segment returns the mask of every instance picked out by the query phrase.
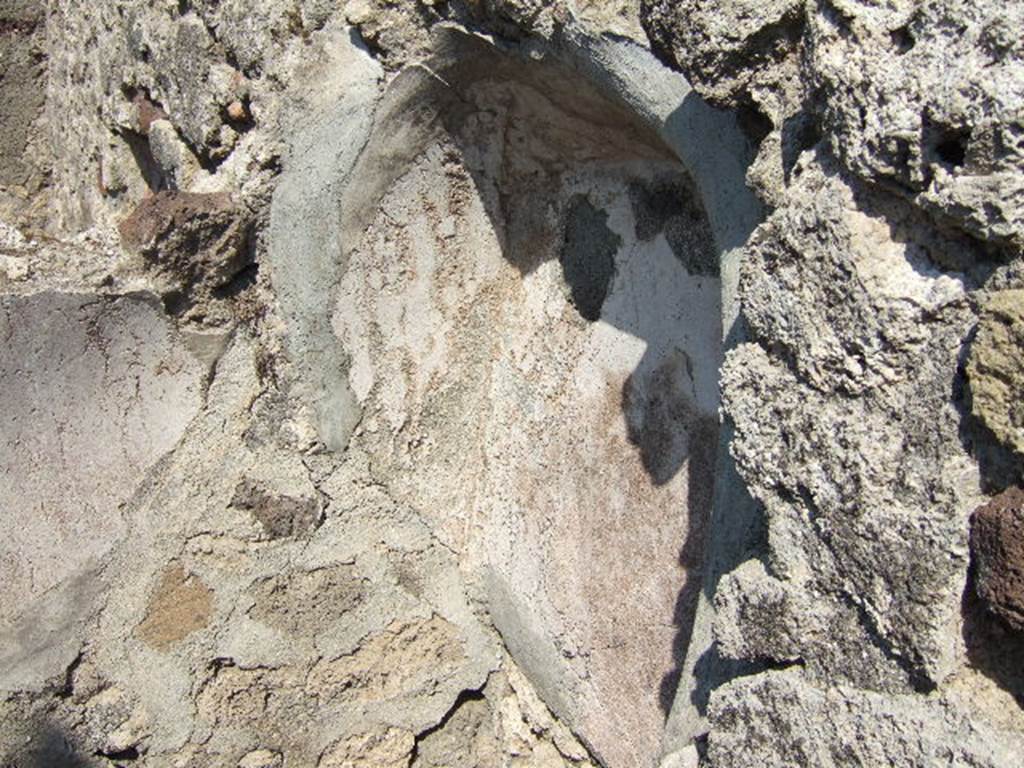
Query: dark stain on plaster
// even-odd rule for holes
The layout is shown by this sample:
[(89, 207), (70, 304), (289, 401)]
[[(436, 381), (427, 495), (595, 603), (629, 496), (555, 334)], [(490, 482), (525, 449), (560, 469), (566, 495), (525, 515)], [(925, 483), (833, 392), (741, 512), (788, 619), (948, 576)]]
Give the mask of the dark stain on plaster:
[(31, 735), (24, 743), (24, 747), (14, 754), (5, 755), (2, 765), (12, 768), (85, 768), (96, 765), (96, 761), (89, 758), (78, 737), (72, 730), (57, 722), (44, 721), (37, 724)]
[(608, 227), (608, 215), (605, 211), (595, 208), (585, 196), (576, 196), (569, 203), (566, 219), (564, 240), (559, 259), (562, 267), (564, 279), (570, 290), (571, 302), (583, 318), (590, 322), (598, 321), (615, 272), (614, 256), (621, 245), (621, 238)]
[(622, 394), (622, 407), (626, 420), (629, 440), (639, 451), (644, 468), (655, 485), (664, 485), (674, 477), (689, 455), (691, 431), (699, 416), (692, 399), (693, 383), (692, 362), (682, 350), (674, 350), (651, 372), (637, 371), (626, 380)]
[(307, 535), (318, 528), (323, 519), (323, 511), (318, 499), (307, 497), (296, 497), (275, 493), (258, 482), (247, 478), (238, 483), (231, 503), (233, 507), (248, 511), (259, 525), (264, 536), (270, 540), (292, 537), (299, 538)]
[(629, 185), (629, 195), (635, 221), (635, 236), (642, 242), (646, 242), (663, 233), (674, 254), (692, 275), (711, 276), (717, 277), (720, 272), (711, 228), (705, 212), (698, 202), (698, 198), (687, 179), (681, 175), (649, 181), (635, 181)]

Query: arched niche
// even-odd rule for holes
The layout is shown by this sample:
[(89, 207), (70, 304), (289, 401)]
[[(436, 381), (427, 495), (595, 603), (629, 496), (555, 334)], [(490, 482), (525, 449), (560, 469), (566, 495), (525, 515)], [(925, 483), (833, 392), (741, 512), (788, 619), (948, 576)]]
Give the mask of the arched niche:
[(371, 457), (371, 471), (391, 494), (428, 517), (441, 540), (459, 555), (464, 571), (509, 649), (549, 705), (608, 766), (650, 765), (661, 748), (662, 732), (681, 674), (690, 686), (694, 651), (686, 652), (691, 636), (706, 646), (706, 621), (698, 605), (709, 566), (713, 508), (731, 503), (721, 478), (730, 474), (718, 424), (718, 370), (732, 326), (737, 251), (760, 214), (743, 181), (745, 144), (730, 116), (711, 110), (644, 50), (626, 42), (565, 36), (557, 42), (505, 45), (449, 27), (437, 30), (432, 58), (399, 74), (381, 93), (369, 84), (373, 66), (362, 62), (368, 75), (297, 140), (297, 150), (275, 196), (271, 237), (272, 274), (290, 327), (290, 350), (329, 447), (355, 446)]

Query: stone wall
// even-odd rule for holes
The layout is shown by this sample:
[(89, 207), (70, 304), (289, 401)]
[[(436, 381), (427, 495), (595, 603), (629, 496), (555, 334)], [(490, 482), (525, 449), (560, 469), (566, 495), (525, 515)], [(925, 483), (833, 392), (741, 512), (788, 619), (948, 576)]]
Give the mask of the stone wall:
[(0, 233), (0, 522), (0, 763), (22, 766), (607, 766), (1016, 766), (1024, 753), (1020, 367), (1024, 72), (1018, 4), (801, 2), (446, 0), (54, 2), (0, 4)]

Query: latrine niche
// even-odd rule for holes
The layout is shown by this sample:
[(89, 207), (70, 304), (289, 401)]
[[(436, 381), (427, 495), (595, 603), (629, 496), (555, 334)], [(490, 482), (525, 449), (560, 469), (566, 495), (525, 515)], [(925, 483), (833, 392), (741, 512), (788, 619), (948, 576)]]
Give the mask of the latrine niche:
[(333, 306), (332, 325), (346, 359), (348, 384), (362, 414), (350, 444), (370, 457), (371, 470), (399, 501), (423, 513), (454, 552), (509, 649), (546, 701), (609, 767), (650, 765), (655, 759), (689, 632), (715, 478), (719, 365), (723, 351), (718, 248), (695, 182), (655, 131), (556, 57), (536, 59), (503, 52), (489, 41), (453, 33), (429, 66), (407, 70), (392, 85), (343, 194), (344, 267)]

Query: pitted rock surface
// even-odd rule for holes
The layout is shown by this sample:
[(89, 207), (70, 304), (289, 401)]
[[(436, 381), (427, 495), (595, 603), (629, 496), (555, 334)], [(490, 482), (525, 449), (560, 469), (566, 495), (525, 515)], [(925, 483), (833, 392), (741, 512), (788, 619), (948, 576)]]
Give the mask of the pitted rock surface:
[(0, 684), (0, 765), (468, 768), (764, 768), (772, 765), (1017, 767), (1024, 752), (1024, 612), (1020, 582), (1024, 277), (1024, 6), (1016, 1), (606, 0), (100, 0), (0, 1)]
[(1003, 492), (975, 512), (972, 521), (971, 544), (978, 593), (985, 601), (989, 609), (1018, 631), (1024, 631), (1024, 490), (1016, 487)]

